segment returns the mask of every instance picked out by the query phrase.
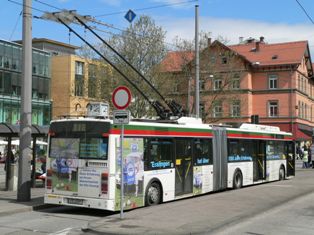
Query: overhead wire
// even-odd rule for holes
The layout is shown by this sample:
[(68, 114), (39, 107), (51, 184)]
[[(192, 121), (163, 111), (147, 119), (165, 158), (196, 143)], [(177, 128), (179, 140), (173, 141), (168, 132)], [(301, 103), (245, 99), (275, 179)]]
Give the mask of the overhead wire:
[[(135, 36), (142, 37), (144, 36), (133, 32), (116, 27), (112, 24), (105, 23), (95, 18), (97, 18), (97, 16), (93, 16), (95, 17), (90, 17), (89, 21), (90, 21), (96, 24), (104, 26), (108, 28), (112, 28), (112, 29), (120, 31), (120, 32), (128, 34), (129, 33)], [(180, 2), (178, 3), (166, 4), (150, 7), (135, 9), (134, 11), (140, 10), (151, 9), (159, 7), (166, 7), (175, 5), (186, 4), (197, 1), (199, 0), (189, 0), (191, 1)], [(55, 9), (60, 11), (64, 10), (68, 10), (67, 9), (63, 9), (55, 6), (51, 4), (46, 3), (40, 0), (34, 0), (37, 2), (41, 4)], [(116, 36), (123, 37), (127, 37), (127, 35), (123, 35), (115, 33), (110, 33), (112, 32), (102, 30), (96, 27), (93, 27), (93, 29), (98, 31), (102, 32)], [(163, 42), (167, 45), (172, 47), (179, 48), (176, 44), (171, 43), (167, 42)], [(118, 14), (116, 13), (109, 13), (112, 14)], [(127, 11), (123, 11), (124, 13)]]
[(314, 23), (314, 21), (313, 20), (306, 10), (301, 3), (297, 0), (296, 1), (303, 11), (308, 18), (312, 23), (313, 25)]
[[(178, 5), (182, 5), (187, 4), (194, 2), (198, 2), (198, 0), (190, 0), (188, 1), (179, 2), (175, 3), (163, 4), (149, 7), (141, 8), (134, 9), (134, 11), (140, 11), (153, 9), (172, 6)], [(123, 10), (125, 11), (122, 11), (111, 13), (104, 14), (96, 16), (95, 17), (97, 18), (107, 16), (113, 15), (122, 14), (126, 12), (127, 12), (127, 10)]]
[(17, 20), (15, 24), (11, 34), (9, 38), (9, 40), (10, 42), (16, 30), (18, 24), (20, 20), (22, 13), (22, 11), (21, 11), (18, 16)]

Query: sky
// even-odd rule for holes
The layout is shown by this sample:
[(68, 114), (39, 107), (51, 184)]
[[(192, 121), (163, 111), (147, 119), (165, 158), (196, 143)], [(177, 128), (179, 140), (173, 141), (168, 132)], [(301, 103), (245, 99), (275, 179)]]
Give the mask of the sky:
[[(148, 15), (154, 20), (156, 25), (162, 27), (166, 32), (166, 41), (171, 44), (176, 36), (183, 39), (193, 39), (195, 35), (195, 5), (199, 5), (199, 31), (210, 32), (212, 38), (222, 37), (227, 40), (228, 44), (235, 44), (239, 42), (239, 37), (250, 38), (248, 37), (258, 38), (264, 35), (266, 43), (276, 43), (303, 40), (308, 40), (312, 58), (314, 58), (314, 0), (262, 0), (258, 1), (248, 0), (150, 0), (143, 1), (139, 0), (32, 0), (32, 10), (33, 16), (41, 16), (46, 12), (55, 12), (61, 9), (75, 10), (82, 15), (89, 15), (104, 23), (109, 24), (111, 27), (97, 26), (102, 30), (110, 33), (101, 32), (101, 37), (108, 38), (111, 33), (117, 34), (126, 29), (130, 24), (124, 17), (129, 8), (134, 11), (137, 19), (140, 15)], [(0, 0), (0, 38), (9, 41), (22, 39), (22, 18), (21, 14), (23, 0)], [(47, 38), (80, 46), (84, 44), (73, 34), (69, 34), (68, 30), (62, 25), (56, 23), (33, 18), (32, 36), (38, 38)], [(81, 30), (82, 35), (92, 41), (96, 40), (88, 33)], [(302, 5), (309, 16), (304, 13), (298, 2)]]

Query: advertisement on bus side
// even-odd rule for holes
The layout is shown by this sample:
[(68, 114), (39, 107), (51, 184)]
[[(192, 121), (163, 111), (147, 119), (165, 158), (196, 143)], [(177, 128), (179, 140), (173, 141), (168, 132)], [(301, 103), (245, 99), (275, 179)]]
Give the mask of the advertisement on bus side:
[[(125, 138), (123, 142), (123, 172), (124, 194), (124, 209), (129, 209), (139, 207), (144, 205), (144, 192), (143, 187), (144, 175), (143, 152), (143, 138)], [(116, 168), (119, 173), (119, 177), (116, 183), (115, 209), (118, 210), (120, 209), (121, 181), (121, 159), (120, 148), (119, 144), (116, 144), (116, 153), (117, 159), (116, 164)]]

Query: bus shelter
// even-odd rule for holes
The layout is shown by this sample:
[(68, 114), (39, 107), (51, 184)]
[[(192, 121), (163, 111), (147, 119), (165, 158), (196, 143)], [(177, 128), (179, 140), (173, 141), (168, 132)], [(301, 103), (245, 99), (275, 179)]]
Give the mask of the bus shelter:
[[(20, 125), (16, 125), (5, 123), (0, 123), (0, 138), (4, 138), (6, 146), (4, 155), (6, 155), (5, 162), (5, 167), (6, 171), (5, 176), (5, 190), (9, 190), (9, 180), (12, 176), (12, 167), (11, 167), (14, 162), (11, 160), (14, 158), (12, 148), (13, 144), (13, 139), (15, 138), (19, 138), (20, 129)], [(36, 176), (35, 172), (36, 168), (36, 156), (37, 152), (36, 150), (37, 142), (36, 144), (37, 138), (47, 138), (49, 127), (47, 126), (32, 125), (31, 127), (32, 135), (31, 133), (32, 141), (32, 158), (31, 183), (33, 188), (35, 185)]]

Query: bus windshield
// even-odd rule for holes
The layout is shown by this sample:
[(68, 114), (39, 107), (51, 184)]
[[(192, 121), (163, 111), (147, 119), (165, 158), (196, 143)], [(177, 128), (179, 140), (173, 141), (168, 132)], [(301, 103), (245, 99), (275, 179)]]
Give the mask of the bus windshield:
[(49, 158), (80, 159), (91, 159), (108, 160), (108, 137), (103, 137), (103, 135), (109, 132), (110, 123), (100, 122), (95, 123), (93, 122), (56, 122), (51, 124), (50, 129), (51, 136), (50, 139), (50, 145)]

